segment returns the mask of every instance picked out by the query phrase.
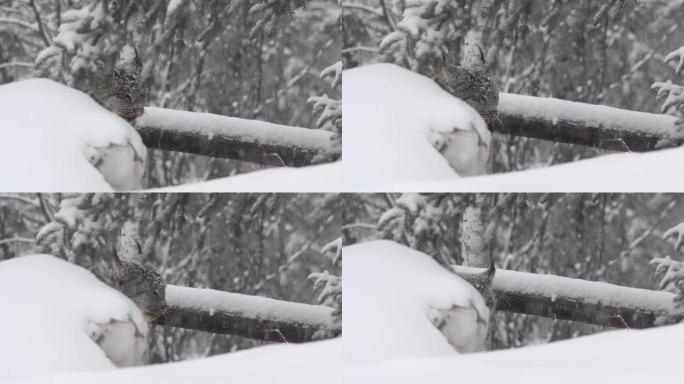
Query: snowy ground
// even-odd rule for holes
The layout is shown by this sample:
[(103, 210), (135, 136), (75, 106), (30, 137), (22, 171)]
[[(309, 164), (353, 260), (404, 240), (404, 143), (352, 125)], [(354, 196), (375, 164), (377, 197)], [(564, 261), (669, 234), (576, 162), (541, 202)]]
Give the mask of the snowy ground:
[(429, 191), (434, 192), (561, 192), (567, 193), (576, 192), (649, 192), (656, 193), (684, 191), (684, 180), (681, 176), (684, 148), (674, 148), (646, 153), (631, 153), (613, 154), (550, 167), (517, 172), (440, 181), (395, 183), (387, 186), (386, 191), (417, 192)]
[(334, 384), (343, 382), (342, 367), (342, 344), (340, 339), (295, 345), (278, 345), (255, 348), (248, 350), (196, 360), (142, 367), (93, 372), (73, 373), (64, 372), (20, 379), (7, 384), (136, 384), (212, 384), (223, 383), (246, 384), (316, 384), (327, 383)]
[(345, 371), (347, 382), (353, 383), (394, 384), (418, 384), (422, 383), (439, 384), (495, 384), (508, 383), (545, 384), (610, 383), (633, 384), (656, 383), (681, 383), (681, 352), (684, 341), (684, 326), (677, 325), (642, 331), (612, 331), (565, 341), (504, 351), (479, 353), (449, 357), (397, 360), (381, 364), (346, 366)]
[(269, 192), (292, 193), (302, 192), (337, 193), (345, 189), (342, 184), (342, 162), (333, 163), (297, 168), (286, 168), (268, 169), (249, 173), (190, 184), (186, 184), (157, 189), (160, 192)]

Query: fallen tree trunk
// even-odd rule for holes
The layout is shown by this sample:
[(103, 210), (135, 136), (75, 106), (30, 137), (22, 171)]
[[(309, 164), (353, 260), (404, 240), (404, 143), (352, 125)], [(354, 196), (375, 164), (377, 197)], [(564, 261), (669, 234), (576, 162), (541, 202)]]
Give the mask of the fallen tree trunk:
[(675, 124), (678, 119), (672, 116), (632, 111), (605, 106), (582, 103), (556, 99), (501, 93), (498, 109), (498, 114), (502, 123), (492, 127), (493, 131), (504, 134), (534, 138), (556, 142), (577, 144), (610, 150), (633, 152), (642, 152), (654, 150), (659, 142), (665, 147), (672, 147), (684, 143), (684, 137), (677, 133), (678, 129)]
[(337, 151), (332, 145), (332, 134), (326, 131), (280, 125), (256, 120), (250, 120), (205, 113), (192, 112), (150, 107), (146, 107), (143, 115), (136, 120), (135, 126), (147, 147), (159, 149), (191, 153), (206, 156), (235, 159), (277, 166), (309, 166), (316, 155)]
[(334, 324), (332, 316), (332, 308), (322, 306), (297, 303), (208, 289), (202, 289), (168, 285), (166, 291), (166, 296), (169, 307), (168, 313), (154, 322), (159, 325), (177, 327), (215, 333), (228, 334), (268, 341), (300, 343), (315, 339), (335, 336), (341, 332)]
[[(655, 291), (621, 286), (600, 282), (595, 282), (552, 275), (545, 275), (497, 269), (492, 285), (497, 298), (497, 310), (507, 311), (553, 318), (557, 319), (579, 321), (599, 325), (623, 328), (648, 328), (653, 326), (657, 317), (666, 315), (675, 317), (684, 315), (683, 311), (674, 306), (674, 294), (662, 291)], [(484, 269), (453, 266), (453, 271), (465, 279), (472, 282), (474, 275)]]

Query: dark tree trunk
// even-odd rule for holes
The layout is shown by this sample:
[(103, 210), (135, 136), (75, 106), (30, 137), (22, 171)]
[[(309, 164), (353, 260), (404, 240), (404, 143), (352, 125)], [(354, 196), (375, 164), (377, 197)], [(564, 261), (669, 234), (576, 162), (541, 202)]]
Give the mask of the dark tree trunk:
[(493, 124), (492, 129), (499, 133), (534, 138), (563, 143), (577, 144), (610, 150), (629, 152), (644, 152), (656, 149), (656, 144), (660, 143), (662, 147), (672, 147), (684, 143), (684, 136), (678, 133), (677, 119), (673, 116), (624, 110), (605, 106), (588, 104), (556, 99), (501, 93), (499, 103), (498, 114), (502, 124)]
[(283, 301), (256, 296), (251, 296), (214, 290), (174, 286), (167, 286), (166, 294), (169, 307), (169, 313), (153, 322), (160, 325), (198, 330), (208, 332), (234, 335), (267, 341), (299, 343), (336, 336), (342, 332), (335, 324), (332, 317), (333, 309), (328, 307)]
[(243, 119), (212, 114), (148, 107), (143, 115), (137, 119), (135, 126), (147, 147), (151, 148), (191, 153), (205, 156), (234, 159), (276, 166), (302, 166), (311, 165), (313, 158), (319, 154), (339, 152), (341, 150), (333, 147), (332, 134), (326, 131), (280, 125), (261, 121)]

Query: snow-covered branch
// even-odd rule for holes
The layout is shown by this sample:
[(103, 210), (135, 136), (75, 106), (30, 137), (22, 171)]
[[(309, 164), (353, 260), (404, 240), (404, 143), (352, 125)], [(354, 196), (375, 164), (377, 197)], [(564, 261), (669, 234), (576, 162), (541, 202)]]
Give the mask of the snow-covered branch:
[(494, 131), (505, 134), (528, 137), (564, 143), (578, 144), (612, 150), (634, 152), (643, 152), (662, 147), (675, 146), (684, 143), (684, 137), (676, 125), (677, 118), (672, 116), (632, 111), (610, 107), (549, 98), (534, 97), (513, 94), (501, 93), (498, 109), (500, 119), (503, 124), (492, 127)]
[(0, 69), (5, 68), (13, 67), (28, 68), (33, 68), (33, 63), (28, 62), (24, 62), (12, 61), (10, 62), (0, 63)]
[(342, 330), (336, 329), (332, 315), (333, 309), (329, 307), (276, 300), (268, 298), (207, 289), (202, 289), (168, 285), (166, 291), (166, 297), (169, 308), (167, 315), (156, 320), (156, 324), (215, 333), (229, 334), (275, 342), (304, 342), (339, 334)]
[(136, 121), (136, 127), (147, 147), (175, 151), (185, 152), (208, 156), (235, 159), (273, 165), (301, 166), (310, 165), (313, 157), (320, 153), (340, 151), (333, 146), (332, 134), (325, 131), (280, 125), (261, 121), (244, 119), (213, 114), (182, 111), (161, 108), (147, 107), (144, 114)]
[[(497, 300), (497, 310), (514, 312), (566, 320), (571, 320), (613, 327), (645, 328), (652, 327), (659, 316), (681, 316), (684, 312), (676, 308), (673, 300), (675, 295), (669, 292), (648, 290), (621, 286), (600, 282), (595, 282), (558, 276), (511, 271), (498, 269), (492, 284)], [(453, 266), (453, 270), (466, 280), (472, 279), (483, 269)]]

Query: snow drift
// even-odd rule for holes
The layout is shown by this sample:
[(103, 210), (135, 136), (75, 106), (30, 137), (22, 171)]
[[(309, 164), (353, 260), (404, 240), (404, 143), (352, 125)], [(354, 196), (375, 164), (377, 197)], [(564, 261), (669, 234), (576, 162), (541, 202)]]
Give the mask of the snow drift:
[(456, 382), (464, 384), (498, 384), (507, 382), (533, 384), (575, 384), (579, 383), (594, 384), (619, 383), (623, 384), (664, 383), (682, 383), (681, 372), (674, 368), (681, 364), (680, 348), (684, 340), (684, 325), (674, 325), (645, 331), (627, 330), (614, 331), (536, 346), (500, 351), (427, 359), (400, 359), (381, 364), (352, 366), (346, 369), (346, 378), (350, 383), (397, 384), (451, 384)]
[(398, 358), (449, 356), (457, 353), (451, 343), (454, 338), (463, 343), (482, 343), (485, 335), (479, 333), (475, 322), (462, 322), (461, 335), (443, 334), (433, 322), (437, 310), (449, 309), (455, 306), (466, 308), (474, 307), (483, 318), (488, 318), (489, 312), (479, 292), (463, 279), (441, 267), (427, 255), (391, 241), (381, 240), (348, 246), (343, 249), (344, 292), (343, 297), (343, 338), (345, 345), (345, 364), (374, 363)]
[(0, 86), (0, 190), (7, 192), (37, 191), (46, 192), (104, 192), (116, 189), (127, 190), (140, 188), (146, 155), (146, 150), (137, 132), (124, 120), (102, 107), (84, 93), (47, 79), (30, 79)]
[(0, 381), (5, 382), (8, 378), (29, 376), (64, 371), (81, 371), (111, 369), (116, 365), (127, 366), (140, 364), (145, 346), (144, 336), (147, 331), (147, 324), (135, 304), (124, 295), (103, 283), (87, 270), (50, 255), (30, 255), (0, 262), (0, 307), (2, 311), (0, 324)]
[[(375, 64), (349, 70), (343, 72), (343, 150), (345, 186), (348, 190), (359, 191), (381, 190), (384, 186), (406, 181), (447, 180), (459, 177), (445, 157), (452, 158), (467, 175), (484, 170), (489, 148), (484, 149), (477, 144), (483, 140), (488, 146), (491, 136), (484, 121), (477, 112), (465, 103), (449, 94), (428, 78), (392, 64)], [(460, 145), (447, 147), (444, 157), (436, 148), (449, 143), (445, 140), (451, 137)]]

